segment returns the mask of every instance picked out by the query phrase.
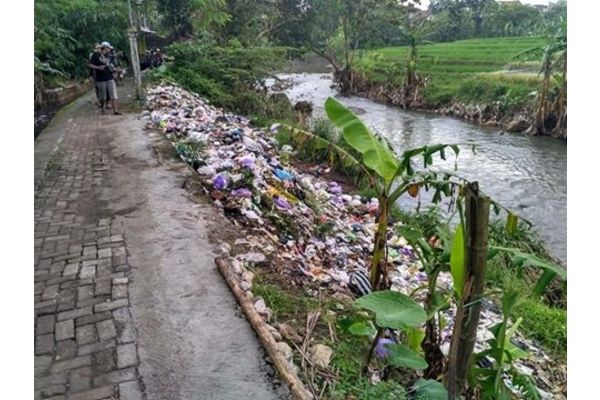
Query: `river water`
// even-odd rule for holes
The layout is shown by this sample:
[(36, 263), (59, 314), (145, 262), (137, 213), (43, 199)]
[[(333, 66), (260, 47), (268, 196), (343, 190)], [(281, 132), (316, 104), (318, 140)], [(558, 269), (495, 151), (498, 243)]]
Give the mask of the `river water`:
[[(479, 181), (481, 189), (497, 201), (532, 222), (552, 254), (567, 262), (567, 233), (566, 229), (567, 207), (567, 146), (565, 142), (546, 137), (534, 137), (521, 134), (504, 133), (500, 129), (482, 127), (449, 117), (420, 112), (406, 111), (399, 108), (380, 104), (360, 97), (340, 97), (332, 87), (330, 74), (305, 73), (278, 75), (283, 79), (290, 80), (292, 85), (284, 90), (292, 102), (304, 100), (313, 103), (315, 115), (324, 115), (323, 105), (328, 96), (332, 96), (353, 109), (370, 128), (386, 137), (398, 153), (410, 148), (439, 143), (458, 143), (469, 144), (461, 149), (457, 162), (457, 174), (472, 181)], [(437, 160), (434, 164), (437, 169), (454, 170), (454, 157), (447, 151), (448, 161)], [(402, 200), (402, 205), (415, 206), (417, 201), (407, 198)], [(476, 145), (475, 153), (472, 152), (470, 144)]]

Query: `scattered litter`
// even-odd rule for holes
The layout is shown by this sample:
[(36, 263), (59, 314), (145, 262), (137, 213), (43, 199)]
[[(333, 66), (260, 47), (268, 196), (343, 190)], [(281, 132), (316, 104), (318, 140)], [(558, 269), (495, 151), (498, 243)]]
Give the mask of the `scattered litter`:
[[(197, 140), (202, 146), (190, 146), (197, 154), (181, 156), (185, 161), (196, 160), (198, 173), (215, 205), (253, 236), (252, 247), (261, 251), (242, 254), (231, 260), (237, 274), (243, 274), (243, 264), (264, 265), (268, 262), (264, 253), (274, 255), (273, 263), (295, 284), (316, 284), (322, 289), (328, 289), (333, 298), (346, 299), (353, 293), (364, 294), (370, 290), (367, 277), (379, 203), (376, 198), (369, 198), (345, 193), (339, 183), (322, 178), (331, 170), (326, 164), (300, 170), (289, 164), (289, 155), (295, 150), (290, 146), (280, 146), (274, 135), (280, 126), (276, 124), (269, 130), (253, 128), (247, 118), (227, 113), (210, 105), (203, 99), (176, 86), (164, 84), (150, 89), (146, 100), (151, 114), (145, 114), (149, 127), (157, 128), (174, 142)], [(388, 235), (388, 259), (392, 289), (408, 295), (428, 281), (414, 249), (391, 226)], [(520, 369), (529, 372), (544, 389), (544, 381), (551, 398), (561, 398), (561, 382), (566, 381), (566, 366), (552, 361), (537, 345), (517, 334), (514, 338), (532, 357), (516, 362)], [(475, 350), (485, 349), (490, 327), (502, 320), (497, 308), (483, 305)], [(455, 308), (450, 308), (442, 313), (445, 323), (441, 333), (443, 351), (448, 351)], [(439, 273), (438, 287), (452, 290), (452, 279), (450, 273)], [(272, 314), (261, 298), (255, 304), (259, 313), (269, 320)], [(377, 357), (385, 356), (387, 350), (378, 344), (376, 351)], [(313, 286), (305, 292), (318, 294)], [(279, 331), (283, 337), (288, 337), (280, 326)]]

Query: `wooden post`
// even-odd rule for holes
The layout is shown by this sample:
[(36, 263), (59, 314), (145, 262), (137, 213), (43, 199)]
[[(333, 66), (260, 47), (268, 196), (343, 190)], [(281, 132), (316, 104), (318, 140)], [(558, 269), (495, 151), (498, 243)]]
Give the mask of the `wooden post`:
[(256, 310), (253, 304), (248, 298), (245, 293), (240, 287), (238, 283), (238, 279), (227, 261), (221, 258), (216, 258), (215, 261), (218, 270), (221, 274), (234, 295), (256, 334), (264, 349), (270, 358), (281, 379), (286, 383), (294, 400), (313, 400), (314, 396), (306, 389), (301, 381), (291, 368), (282, 353), (278, 350), (277, 345), (273, 337), (266, 324)]
[(465, 264), (466, 268), (465, 281), (462, 301), (458, 304), (451, 346), (448, 369), (448, 382), (449, 400), (459, 399), (464, 388), (467, 374), (470, 366), (477, 335), (477, 329), (481, 308), (481, 301), (485, 287), (485, 271), (488, 249), (488, 231), (490, 203), (489, 197), (480, 195), (477, 182), (469, 183), (465, 188)]

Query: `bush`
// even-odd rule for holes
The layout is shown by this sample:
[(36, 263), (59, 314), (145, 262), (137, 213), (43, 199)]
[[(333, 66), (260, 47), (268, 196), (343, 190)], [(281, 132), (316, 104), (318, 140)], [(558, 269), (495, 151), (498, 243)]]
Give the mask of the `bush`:
[(507, 77), (487, 75), (485, 76), (479, 76), (463, 80), (457, 90), (457, 98), (467, 103), (482, 103), (489, 104), (498, 101), (502, 110), (507, 111), (516, 109), (525, 106), (530, 100), (529, 94), (536, 89), (536, 83), (530, 80), (512, 79)]
[(213, 104), (241, 114), (264, 117), (289, 117), (290, 110), (283, 110), (274, 104), (272, 107), (265, 91), (259, 88), (262, 81), (271, 75), (271, 71), (283, 63), (286, 52), (285, 48), (243, 47), (238, 41), (232, 40), (224, 47), (219, 45), (208, 36), (203, 39), (191, 42), (171, 44), (165, 51), (175, 59), (164, 71), (158, 72), (153, 75), (155, 79), (165, 78), (175, 81), (185, 88), (195, 92), (207, 98)]

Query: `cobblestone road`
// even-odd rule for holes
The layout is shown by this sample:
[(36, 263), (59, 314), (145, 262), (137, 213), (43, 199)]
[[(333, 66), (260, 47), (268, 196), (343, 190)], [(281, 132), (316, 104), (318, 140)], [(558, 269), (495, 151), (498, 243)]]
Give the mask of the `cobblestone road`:
[(35, 320), (35, 399), (96, 399), (115, 398), (136, 400), (142, 398), (136, 369), (138, 364), (136, 335), (129, 309), (129, 267), (127, 257), (127, 246), (122, 232), (114, 226), (113, 220), (98, 197), (101, 187), (106, 184), (108, 168), (107, 163), (109, 150), (98, 135), (106, 118), (120, 118), (115, 116), (101, 116), (88, 106), (86, 115), (75, 115), (65, 121), (58, 129), (64, 129), (62, 143), (50, 157), (44, 174), (36, 177), (37, 187), (35, 191), (35, 270), (34, 274)]
[(212, 205), (202, 206), (188, 199), (182, 186), (191, 172), (183, 163), (174, 159), (162, 160), (156, 146), (173, 149), (161, 135), (144, 130), (138, 113), (126, 113), (122, 116), (100, 115), (85, 96), (57, 114), (53, 122), (38, 138), (35, 145), (35, 399), (210, 400), (234, 400), (248, 398), (266, 400), (286, 398), (286, 391), (277, 382), (249, 325), (236, 311), (235, 301), (214, 267), (214, 254), (206, 234), (216, 219)]

